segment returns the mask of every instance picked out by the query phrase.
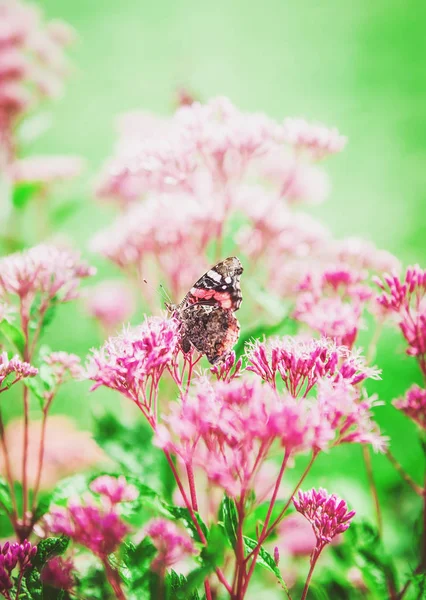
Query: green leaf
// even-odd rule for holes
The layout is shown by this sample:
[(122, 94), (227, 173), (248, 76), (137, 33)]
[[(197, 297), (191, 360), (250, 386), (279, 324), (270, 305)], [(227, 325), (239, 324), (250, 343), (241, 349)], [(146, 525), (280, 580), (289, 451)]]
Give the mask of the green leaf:
[(30, 182), (15, 184), (12, 196), (12, 202), (14, 207), (19, 210), (24, 210), (31, 199), (40, 191), (41, 187), (40, 183)]
[(220, 506), (219, 513), (219, 521), (222, 522), (228, 539), (232, 547), (235, 548), (236, 544), (238, 524), (238, 515), (236, 507), (234, 500), (225, 495)]
[(40, 570), (44, 566), (47, 561), (56, 556), (62, 555), (66, 550), (69, 544), (69, 538), (65, 536), (62, 536), (57, 538), (53, 537), (41, 540), (37, 546), (37, 553), (32, 561), (32, 566)]
[(37, 523), (49, 510), (51, 504), (52, 496), (52, 492), (44, 492), (46, 493), (40, 494), (36, 508), (34, 512), (33, 519), (34, 523)]
[[(168, 516), (174, 519), (182, 520), (188, 530), (189, 529), (192, 533), (195, 541), (202, 543), (198, 530), (192, 518), (189, 510), (185, 507), (181, 507), (167, 504), (163, 502), (163, 506), (168, 513)], [(194, 511), (194, 514), (198, 523), (198, 524), (206, 539), (208, 538), (208, 530), (206, 526), (198, 513)]]
[(4, 338), (10, 343), (13, 344), (22, 357), (24, 355), (25, 345), (25, 338), (24, 334), (21, 329), (16, 326), (5, 319), (0, 322), (0, 335)]
[(39, 402), (40, 408), (43, 409), (45, 402), (44, 394), (44, 390), (40, 380), (37, 376), (33, 378), (28, 378), (23, 380), (24, 385), (29, 388), (32, 393)]
[[(272, 556), (262, 545), (257, 558), (256, 564), (264, 568), (274, 574), (282, 588), (286, 591), (287, 595), (289, 593), (288, 588), (285, 582), (282, 577), (281, 573)], [(258, 543), (257, 541), (243, 535), (244, 546), (248, 554), (257, 547)]]
[(0, 511), (7, 513), (12, 513), (13, 509), (13, 505), (9, 487), (6, 480), (0, 475)]

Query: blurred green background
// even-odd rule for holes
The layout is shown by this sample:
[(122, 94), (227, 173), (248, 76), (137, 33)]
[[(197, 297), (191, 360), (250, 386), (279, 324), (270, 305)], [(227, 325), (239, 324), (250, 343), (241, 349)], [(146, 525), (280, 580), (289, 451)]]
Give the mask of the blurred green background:
[[(74, 26), (80, 36), (71, 53), (76, 68), (67, 84), (65, 97), (53, 106), (53, 127), (30, 149), (31, 153), (72, 153), (84, 156), (90, 165), (87, 179), (77, 192), (85, 202), (65, 226), (85, 253), (92, 233), (111, 220), (108, 210), (90, 200), (90, 179), (111, 150), (115, 138), (114, 117), (125, 110), (144, 109), (166, 114), (172, 110), (175, 88), (184, 85), (203, 99), (219, 94), (227, 96), (243, 110), (263, 110), (273, 117), (302, 116), (336, 126), (350, 139), (346, 151), (328, 161), (326, 167), (334, 183), (330, 201), (315, 210), (339, 238), (348, 235), (363, 236), (395, 254), (405, 263), (425, 263), (426, 137), (426, 3), (422, 0), (362, 0), (349, 4), (336, 0), (287, 2), (283, 0), (202, 2), (195, 0), (165, 0), (161, 2), (128, 0), (61, 0), (39, 2), (48, 16), (62, 18)], [(415, 361), (404, 356), (403, 344), (397, 332), (387, 332), (381, 341), (377, 361), (383, 372), (383, 381), (370, 386), (388, 405), (377, 409), (378, 422), (392, 439), (392, 451), (413, 476), (420, 480), (424, 464), (413, 426), (388, 404), (419, 377)], [(342, 494), (361, 515), (371, 512), (360, 448), (341, 448), (320, 460), (310, 481)], [(373, 460), (382, 499), (392, 499), (385, 509), (398, 519), (389, 531), (389, 548), (410, 544), (411, 527), (398, 527), (398, 523), (412, 523), (417, 504), (411, 491), (407, 491), (383, 456)], [(100, 344), (100, 335), (76, 307), (63, 307), (49, 333), (49, 343), (54, 347), (85, 355), (91, 346)], [(55, 411), (72, 413), (86, 427), (90, 422), (90, 411), (105, 402), (119, 403), (113, 395), (99, 391), (89, 397), (85, 383), (63, 391), (63, 400), (56, 402)], [(102, 276), (113, 272), (96, 259)]]

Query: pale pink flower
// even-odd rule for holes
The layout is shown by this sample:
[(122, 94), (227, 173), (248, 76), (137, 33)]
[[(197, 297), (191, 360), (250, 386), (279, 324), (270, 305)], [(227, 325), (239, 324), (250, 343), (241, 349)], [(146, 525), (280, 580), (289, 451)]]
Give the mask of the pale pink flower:
[(109, 281), (104, 281), (99, 284), (88, 289), (85, 299), (85, 306), (89, 314), (96, 318), (103, 327), (108, 331), (115, 328), (119, 325), (128, 320), (135, 310), (135, 300), (131, 289), (125, 282), (118, 280), (113, 280)]
[(80, 255), (72, 250), (45, 244), (42, 244), (31, 248), (21, 253), (11, 254), (0, 260), (0, 293), (17, 295), (27, 305), (31, 304), (37, 293), (41, 294), (44, 305), (53, 299), (57, 302), (66, 302), (78, 297), (78, 287), (81, 279), (91, 276), (95, 273), (95, 269), (80, 259)]
[(388, 438), (382, 435), (378, 426), (374, 420), (372, 408), (380, 404), (375, 396), (369, 397), (345, 379), (338, 379), (337, 381), (323, 380), (318, 381), (317, 405), (318, 427), (326, 427), (326, 422), (333, 433), (333, 439), (329, 441), (331, 445), (338, 445), (344, 443), (352, 443), (371, 444), (375, 451), (384, 452), (388, 444)]
[(325, 545), (331, 542), (333, 538), (347, 530), (351, 521), (355, 515), (355, 511), (349, 511), (346, 502), (335, 495), (329, 495), (325, 489), (321, 488), (318, 491), (314, 488), (305, 492), (299, 491), (297, 499), (293, 497), (293, 502), (296, 510), (304, 516), (310, 523), (316, 538), (316, 551), (319, 553)]
[(64, 558), (60, 556), (56, 556), (47, 561), (41, 572), (40, 579), (43, 584), (57, 589), (70, 591), (75, 585), (75, 580), (74, 573), (76, 569), (73, 560), (70, 558)]
[(143, 324), (137, 327), (125, 329), (121, 335), (109, 339), (100, 350), (94, 350), (89, 362), (87, 370), (87, 377), (95, 382), (92, 388), (94, 390), (102, 385), (118, 391), (123, 395), (133, 401), (139, 406), (144, 406), (148, 409), (152, 408), (147, 388), (150, 384), (157, 388), (160, 378), (164, 371), (171, 363), (178, 349), (179, 337), (179, 325), (176, 320), (157, 317), (148, 317)]
[(375, 277), (375, 282), (384, 292), (377, 298), (377, 302), (386, 312), (395, 314), (401, 331), (408, 344), (407, 354), (418, 358), (422, 370), (426, 375), (426, 271), (417, 266), (407, 268), (404, 279), (400, 279), (396, 274), (383, 276), (383, 281)]
[[(0, 392), (6, 391), (10, 386), (24, 378), (33, 377), (38, 373), (38, 369), (32, 366), (27, 362), (22, 361), (17, 354), (9, 360), (7, 353), (5, 352), (0, 354)], [(11, 375), (12, 375), (6, 384), (3, 382)]]
[[(48, 418), (46, 427), (44, 460), (40, 487), (44, 490), (52, 489), (60, 479), (74, 475), (78, 472), (84, 472), (109, 463), (107, 457), (95, 442), (90, 432), (77, 427), (73, 421), (67, 417), (59, 415), (53, 415)], [(7, 424), (5, 435), (7, 439), (13, 441), (9, 446), (10, 462), (13, 476), (16, 481), (20, 481), (21, 473), (24, 432), (23, 419), (14, 419)], [(28, 431), (29, 440), (27, 474), (29, 487), (34, 487), (37, 475), (38, 465), (38, 456), (42, 424), (41, 420), (31, 420)], [(3, 456), (0, 452), (0, 473), (5, 476), (5, 468)]]
[(196, 550), (192, 541), (187, 534), (183, 533), (175, 524), (161, 518), (151, 520), (146, 528), (146, 532), (151, 538), (153, 543), (157, 550), (157, 554), (151, 564), (153, 571), (161, 571), (172, 566), (183, 559), (191, 555), (196, 554)]
[(37, 552), (37, 547), (26, 540), (20, 544), (15, 542), (11, 543), (7, 542), (0, 546), (0, 593), (6, 598), (10, 598), (9, 591), (14, 585), (14, 578), (12, 573), (17, 566), (21, 576), (31, 565), (31, 562)]
[(331, 259), (335, 260), (361, 270), (366, 269), (378, 273), (399, 271), (400, 267), (400, 263), (397, 258), (387, 251), (379, 249), (371, 242), (355, 237), (349, 237), (342, 240), (334, 240), (330, 242), (329, 254)]
[(60, 385), (69, 378), (78, 379), (83, 376), (84, 371), (81, 365), (81, 360), (77, 355), (68, 353), (63, 351), (59, 351), (57, 352), (53, 352), (43, 357), (43, 362), (49, 365), (52, 374), (57, 384)]
[(312, 552), (315, 546), (316, 540), (315, 536), (310, 525), (301, 515), (294, 513), (285, 518), (278, 526), (277, 530), (279, 551), (281, 555), (302, 556), (309, 556)]
[(32, 182), (46, 184), (50, 184), (56, 181), (72, 179), (79, 176), (83, 169), (83, 161), (80, 157), (74, 156), (61, 156), (57, 155), (47, 156), (41, 155), (28, 157), (23, 159), (15, 160), (10, 167), (9, 174), (12, 180), (16, 183), (23, 183)]
[(393, 400), (393, 405), (411, 419), (418, 424), (421, 428), (426, 430), (426, 390), (415, 384), (407, 390), (407, 391), (404, 397)]
[(67, 508), (54, 507), (45, 518), (50, 531), (54, 534), (62, 534), (71, 538), (74, 542), (87, 548), (102, 559), (116, 551), (129, 532), (129, 528), (123, 521), (113, 507), (100, 506), (88, 500), (84, 503), (76, 500), (70, 500)]
[(108, 499), (111, 503), (113, 505), (123, 502), (133, 501), (139, 496), (138, 491), (136, 487), (126, 481), (124, 476), (115, 477), (107, 475), (103, 475), (91, 482), (90, 489), (94, 492)]
[(283, 123), (283, 128), (282, 137), (285, 142), (291, 145), (308, 151), (314, 158), (319, 159), (325, 156), (342, 151), (346, 144), (347, 138), (339, 133), (335, 127), (331, 129), (320, 123), (311, 123), (299, 118), (286, 118)]

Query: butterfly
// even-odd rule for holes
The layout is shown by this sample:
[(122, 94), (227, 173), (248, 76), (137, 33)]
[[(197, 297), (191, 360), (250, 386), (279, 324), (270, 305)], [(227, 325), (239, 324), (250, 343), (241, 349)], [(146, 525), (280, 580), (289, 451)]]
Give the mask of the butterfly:
[(179, 305), (166, 305), (173, 316), (181, 323), (181, 347), (184, 353), (188, 353), (193, 347), (201, 353), (205, 355), (211, 364), (214, 364), (227, 356), (238, 340), (240, 328), (239, 323), (234, 314), (240, 307), (242, 300), (242, 295), (240, 285), (240, 279), (243, 269), (241, 262), (237, 257), (230, 257), (217, 264), (209, 270), (194, 284)]

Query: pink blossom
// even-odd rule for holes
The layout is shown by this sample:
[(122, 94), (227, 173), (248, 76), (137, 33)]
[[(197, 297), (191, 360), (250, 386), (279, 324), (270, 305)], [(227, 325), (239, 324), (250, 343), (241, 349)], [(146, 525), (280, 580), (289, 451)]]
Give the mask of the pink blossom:
[(191, 555), (195, 554), (196, 550), (192, 541), (187, 535), (180, 531), (176, 525), (162, 518), (151, 520), (146, 528), (146, 532), (150, 537), (157, 550), (157, 555), (153, 561), (151, 566), (154, 571), (161, 571), (172, 566), (184, 558)]
[(58, 180), (63, 180), (72, 179), (80, 175), (83, 169), (83, 162), (80, 157), (72, 156), (63, 156), (54, 155), (50, 156), (34, 156), (14, 161), (10, 167), (9, 174), (13, 181), (17, 183), (30, 182), (49, 184)]
[(404, 397), (393, 400), (393, 405), (399, 410), (400, 410), (407, 416), (417, 423), (421, 428), (426, 430), (426, 390), (414, 384), (407, 391)]
[(230, 381), (239, 376), (241, 371), (242, 363), (242, 358), (237, 360), (234, 350), (228, 354), (224, 360), (210, 368), (210, 372), (216, 376), (218, 380), (226, 381)]
[(135, 300), (132, 291), (128, 285), (121, 281), (117, 280), (105, 281), (87, 290), (87, 294), (85, 300), (85, 305), (88, 312), (99, 321), (102, 326), (108, 331), (116, 327), (129, 319), (135, 309)]
[(210, 383), (206, 380), (200, 380), (194, 393), (184, 398), (181, 404), (173, 403), (170, 408), (170, 413), (157, 428), (155, 439), (157, 445), (167, 451), (178, 455), (185, 464), (195, 464), (204, 470), (209, 480), (223, 489), (232, 497), (243, 497), (253, 486), (258, 469), (265, 460), (274, 441), (278, 441), (286, 450), (287, 454), (301, 452), (320, 444), (316, 437), (317, 431), (311, 417), (309, 404), (298, 403), (290, 396), (277, 394), (273, 389), (256, 381), (252, 382), (237, 379), (229, 383), (221, 381)]
[(66, 302), (77, 297), (80, 280), (94, 274), (95, 270), (80, 259), (80, 255), (72, 250), (61, 248), (51, 245), (41, 244), (23, 252), (9, 255), (0, 261), (0, 294), (15, 294), (29, 306), (37, 293), (41, 294), (45, 304), (54, 299), (57, 302)]
[(319, 551), (327, 544), (331, 542), (334, 537), (348, 529), (350, 522), (355, 515), (355, 511), (349, 511), (346, 502), (335, 495), (329, 495), (325, 489), (320, 488), (318, 491), (314, 488), (305, 492), (299, 491), (297, 499), (293, 497), (293, 502), (296, 510), (304, 516), (311, 524), (317, 543), (316, 550)]
[(349, 237), (342, 240), (334, 240), (330, 242), (329, 253), (332, 258), (360, 270), (365, 269), (379, 273), (395, 271), (399, 271), (400, 265), (398, 259), (387, 251), (379, 249), (371, 242), (355, 237)]
[(56, 556), (47, 561), (41, 572), (40, 578), (43, 584), (47, 585), (54, 588), (69, 591), (74, 587), (75, 583), (74, 573), (75, 571), (75, 566), (71, 558), (64, 558), (60, 556)]
[(147, 387), (150, 383), (157, 389), (159, 380), (167, 366), (170, 365), (178, 349), (179, 337), (179, 325), (176, 320), (157, 317), (149, 317), (138, 327), (125, 329), (121, 335), (109, 339), (100, 350), (94, 350), (88, 365), (87, 374), (88, 378), (95, 382), (92, 391), (102, 385), (118, 391), (139, 405), (144, 405), (147, 409), (151, 409), (150, 399), (147, 395)]
[(49, 366), (52, 374), (57, 384), (58, 385), (62, 384), (66, 379), (71, 378), (77, 379), (81, 378), (84, 373), (84, 371), (81, 365), (81, 360), (77, 355), (68, 353), (63, 351), (53, 352), (43, 357), (43, 361)]
[(388, 444), (388, 438), (382, 435), (378, 426), (375, 422), (372, 408), (379, 404), (374, 396), (370, 398), (347, 380), (340, 379), (336, 381), (322, 380), (318, 381), (317, 405), (318, 427), (323, 429), (328, 427), (333, 433), (333, 438), (327, 441), (332, 445), (338, 445), (344, 443), (352, 443), (371, 444), (375, 451), (384, 452)]
[(122, 502), (133, 501), (138, 497), (138, 492), (135, 486), (128, 484), (124, 476), (116, 477), (107, 475), (103, 475), (91, 482), (90, 487), (92, 491), (105, 497), (114, 505)]
[(78, 501), (70, 501), (67, 508), (53, 508), (46, 518), (50, 531), (55, 534), (63, 534), (71, 538), (74, 542), (87, 548), (100, 558), (104, 558), (117, 550), (129, 531), (128, 527), (122, 520), (114, 508), (101, 507), (89, 501), (84, 504)]
[(298, 514), (294, 513), (285, 518), (278, 526), (278, 542), (281, 555), (289, 554), (292, 556), (309, 556), (315, 547), (316, 538), (309, 523)]
[(284, 120), (282, 136), (285, 142), (293, 146), (304, 149), (311, 153), (313, 157), (318, 159), (330, 154), (338, 153), (345, 147), (347, 138), (340, 134), (336, 128), (330, 129), (324, 125), (319, 123), (311, 123), (299, 118), (288, 118)]
[(407, 354), (418, 357), (421, 368), (426, 374), (426, 271), (417, 265), (408, 268), (404, 278), (400, 279), (396, 274), (384, 276), (383, 281), (375, 277), (375, 282), (384, 292), (376, 298), (379, 304), (387, 313), (396, 314), (401, 332), (408, 344)]
[[(7, 390), (10, 386), (24, 378), (33, 377), (38, 373), (38, 369), (32, 366), (27, 362), (22, 361), (17, 354), (9, 360), (7, 353), (3, 352), (0, 356), (0, 392)], [(2, 387), (7, 377), (13, 373), (13, 378), (11, 378), (10, 382), (6, 384)]]
[(23, 574), (31, 565), (31, 561), (37, 553), (37, 547), (26, 540), (21, 543), (11, 543), (7, 542), (0, 546), (0, 593), (9, 599), (9, 590), (11, 590), (14, 584), (14, 578), (11, 574), (18, 565), (19, 570), (19, 574)]

